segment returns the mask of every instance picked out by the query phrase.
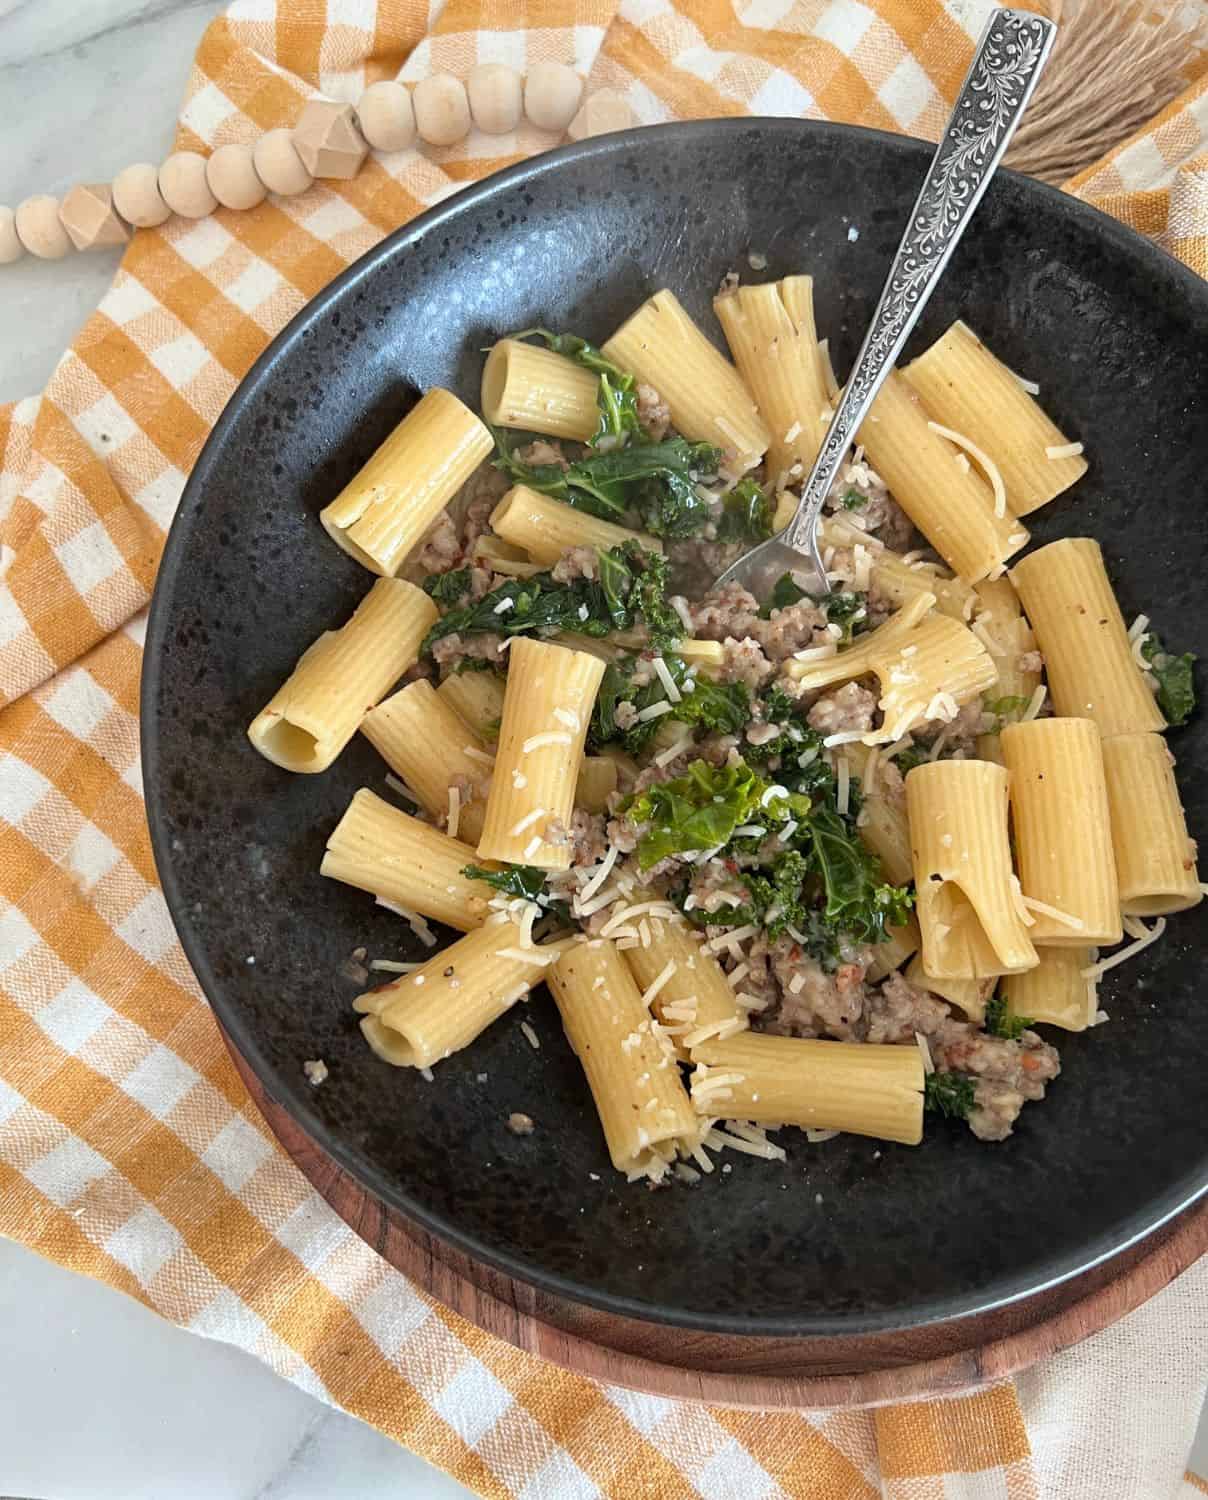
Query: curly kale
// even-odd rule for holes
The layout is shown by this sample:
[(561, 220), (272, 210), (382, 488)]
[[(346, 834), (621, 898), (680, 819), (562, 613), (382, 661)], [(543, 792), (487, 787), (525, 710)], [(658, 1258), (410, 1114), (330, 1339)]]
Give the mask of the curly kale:
[(603, 438), (622, 439), (642, 436), (642, 430), (637, 411), (636, 380), (606, 358), (598, 347), (577, 335), (553, 332), (541, 327), (534, 327), (512, 335), (515, 339), (538, 338), (552, 351), (571, 360), (598, 376), (597, 404), (600, 410), (599, 426), (591, 441), (593, 446)]
[(652, 674), (647, 682), (635, 687), (632, 681), (641, 657), (623, 656), (607, 666), (598, 692), (589, 731), (589, 740), (594, 747), (620, 739), (629, 754), (640, 755), (666, 719), (687, 723), (704, 732), (740, 734), (750, 717), (749, 696), (743, 683), (720, 683), (703, 676), (690, 677), (687, 665), (677, 654), (664, 652), (663, 661), (681, 696), (663, 715), (635, 723), (625, 731), (616, 724), (617, 705), (629, 701), (639, 713), (659, 703), (670, 701), (661, 677)]
[(966, 1118), (975, 1103), (975, 1082), (970, 1076), (952, 1072), (937, 1072), (926, 1075), (924, 1082), (924, 1106), (926, 1110), (950, 1118)]
[(990, 1035), (1012, 1041), (1018, 1040), (1024, 1031), (1034, 1024), (1030, 1018), (1010, 1014), (1006, 998), (1001, 995), (993, 995), (986, 1004), (984, 1020), (984, 1029)]
[(753, 479), (742, 479), (723, 497), (721, 515), (717, 524), (716, 537), (719, 542), (737, 542), (758, 543), (772, 536), (775, 507), (773, 499)]
[(470, 592), (472, 569), (468, 566), (442, 573), (430, 574), (423, 579), (422, 586), (425, 592), (440, 606), (447, 609), (460, 605)]
[(1143, 640), (1142, 654), (1151, 665), (1157, 685), (1157, 701), (1169, 727), (1179, 727), (1186, 723), (1196, 704), (1193, 669), (1196, 658), (1191, 652), (1174, 657), (1164, 650), (1160, 638), (1150, 631)]

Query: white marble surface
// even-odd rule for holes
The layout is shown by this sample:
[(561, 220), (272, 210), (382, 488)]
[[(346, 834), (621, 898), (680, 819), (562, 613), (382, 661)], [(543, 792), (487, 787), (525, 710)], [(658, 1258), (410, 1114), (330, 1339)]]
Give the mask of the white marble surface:
[[(66, 1272), (0, 1239), (0, 1495), (45, 1500), (322, 1500), (334, 1495), (452, 1500), (470, 1493), (372, 1430), (303, 1394), (239, 1351), (177, 1330), (119, 1293)], [(173, 119), (196, 40), (223, 0), (0, 0), (0, 97), (7, 105), (0, 148), (0, 202), (14, 204), (31, 192), (62, 192), (76, 180), (104, 180), (129, 161), (160, 158), (170, 144)], [(104, 292), (118, 258), (114, 250), (47, 264), (30, 260), (0, 270), (0, 402), (38, 392), (75, 331)], [(1208, 1470), (1208, 1430), (1202, 1427), (1197, 1462)]]

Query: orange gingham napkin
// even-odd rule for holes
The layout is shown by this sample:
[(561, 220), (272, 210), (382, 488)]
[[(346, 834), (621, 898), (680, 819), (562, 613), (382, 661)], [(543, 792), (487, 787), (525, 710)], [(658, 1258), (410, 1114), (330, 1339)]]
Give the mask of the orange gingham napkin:
[[(549, 1500), (589, 1497), (892, 1497), (896, 1500), (1164, 1497), (1208, 1491), (1183, 1470), (1208, 1368), (1203, 1265), (1113, 1328), (1019, 1379), (974, 1394), (871, 1412), (744, 1414), (597, 1387), (502, 1344), (435, 1304), (382, 1262), (326, 1206), (276, 1146), (240, 1084), (177, 942), (155, 879), (143, 814), (137, 733), (138, 684), (145, 611), (165, 533), (191, 464), (239, 379), (282, 324), (342, 268), (403, 221), (477, 177), (557, 142), (527, 125), (512, 138), (473, 137), (456, 148), (371, 157), (355, 182), (317, 184), (303, 196), (136, 235), (113, 285), (39, 396), (0, 410), (0, 958), (0, 1231), (131, 1294), (179, 1324), (250, 1350), (308, 1391), (369, 1421), (484, 1495)], [(204, 34), (181, 114), (177, 145), (204, 151), (291, 121), (314, 92), (352, 101), (372, 79), (550, 58), (575, 64), (593, 88), (619, 90), (644, 122), (745, 112), (834, 118), (936, 136), (986, 14), (985, 0), (610, 0), (239, 0)], [(1208, 82), (1203, 82), (1076, 187), (1208, 275)]]

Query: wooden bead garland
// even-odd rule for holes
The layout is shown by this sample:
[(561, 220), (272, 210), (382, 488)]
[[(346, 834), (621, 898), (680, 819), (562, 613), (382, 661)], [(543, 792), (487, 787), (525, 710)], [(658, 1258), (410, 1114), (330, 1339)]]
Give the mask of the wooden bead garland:
[(159, 170), (158, 184), (161, 195), (173, 212), (185, 218), (200, 219), (212, 213), (218, 203), (207, 182), (205, 157), (190, 151), (178, 151), (168, 157)]
[(356, 108), (356, 116), (362, 133), (371, 148), (389, 153), (405, 149), (413, 143), (416, 135), (416, 126), (411, 96), (405, 87), (397, 82), (382, 80), (372, 84), (365, 90)]
[(397, 153), (419, 141), (444, 148), (463, 140), (473, 126), (491, 136), (515, 131), (525, 117), (540, 130), (567, 134), (574, 140), (629, 127), (637, 122), (626, 99), (607, 89), (583, 99), (583, 82), (573, 68), (548, 60), (533, 65), (526, 78), (505, 64), (487, 63), (472, 67), (465, 83), (448, 73), (436, 73), (409, 88), (397, 79), (369, 84), (356, 105), (316, 98), (307, 102), (295, 127), (271, 129), (253, 144), (231, 143), (217, 147), (208, 157), (192, 151), (175, 151), (159, 166), (139, 162), (119, 171), (112, 184), (76, 185), (62, 201), (42, 194), (24, 200), (15, 211), (0, 204), (0, 265), (16, 262), (27, 253), (43, 259), (61, 259), (72, 247), (83, 250), (127, 242), (130, 228), (154, 228), (174, 214), (189, 219), (202, 219), (220, 206), (232, 210), (254, 209), (270, 192), (284, 198), (308, 191), (316, 177), (347, 180), (356, 176), (370, 149)]
[(459, 80), (446, 73), (437, 73), (417, 84), (412, 95), (417, 132), (422, 140), (434, 146), (449, 146), (463, 139), (471, 128), (470, 107), (465, 87)]
[(164, 200), (158, 185), (158, 169), (150, 163), (138, 163), (119, 171), (113, 182), (113, 202), (118, 213), (130, 225), (140, 228), (156, 227), (171, 216), (172, 210)]
[(284, 126), (268, 132), (257, 141), (253, 149), (253, 164), (258, 175), (268, 190), (280, 196), (292, 196), (308, 190), (315, 179), (302, 161), (293, 142), (292, 131)]
[(26, 199), (17, 206), (15, 217), (16, 233), (24, 248), (39, 259), (61, 259), (72, 247), (70, 239), (59, 219), (59, 203), (57, 198), (47, 195), (38, 195)]
[(206, 170), (207, 185), (220, 205), (231, 209), (246, 210), (257, 206), (267, 196), (267, 188), (255, 170), (252, 147), (245, 145), (232, 143), (219, 146), (208, 159)]
[(0, 264), (10, 264), (21, 258), (26, 252), (17, 234), (14, 211), (6, 206), (0, 206)]
[(474, 124), (485, 133), (494, 135), (509, 133), (517, 127), (523, 114), (523, 81), (520, 74), (514, 69), (502, 64), (489, 63), (477, 65), (471, 70), (467, 80), (468, 99)]

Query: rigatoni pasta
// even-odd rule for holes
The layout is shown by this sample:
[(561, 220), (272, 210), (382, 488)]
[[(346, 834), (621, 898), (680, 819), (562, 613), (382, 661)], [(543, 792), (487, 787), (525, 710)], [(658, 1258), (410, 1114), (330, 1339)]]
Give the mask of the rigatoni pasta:
[(335, 500), (320, 513), (320, 521), (333, 541), (371, 571), (386, 577), (394, 577), (412, 550), (420, 543), (431, 524), (492, 449), (491, 432), (451, 392), (435, 388), (426, 393)]
[(977, 761), (941, 761), (915, 768), (905, 778), (924, 971), (939, 978), (982, 978), (1031, 968), (1038, 962), (1015, 888), (1008, 834), (1008, 772), (999, 766)]
[(357, 1006), (370, 1018), (370, 1039), (386, 1044), (385, 1059), (399, 1066), (430, 1068), (466, 1046), (540, 982), (567, 946), (567, 942), (523, 946), (519, 926), (507, 918), (482, 926), (434, 956), (423, 967), (362, 996)]
[(674, 1049), (660, 1033), (622, 956), (608, 939), (572, 942), (547, 974), (570, 1043), (583, 1068), (596, 1106), (612, 1163), (631, 1180), (640, 1176), (660, 1180), (677, 1154), (689, 1154), (699, 1141), (699, 1126), (677, 1068)]
[(924, 1074), (921, 1054), (916, 1047), (826, 1042), (745, 1032), (725, 1040), (706, 1041), (693, 1049), (692, 1103), (700, 1115), (816, 1129), (830, 1129), (913, 1145), (921, 1142)]
[(748, 1025), (747, 1015), (716, 958), (698, 940), (694, 941), (683, 921), (653, 915), (648, 921), (650, 941), (626, 949), (624, 957), (647, 1002), (684, 1057), (691, 1046), (712, 1036), (730, 1036)]
[(974, 587), (977, 608), (970, 626), (987, 647), (998, 673), (994, 696), (999, 700), (1023, 700), (1024, 706), (1030, 701), (1040, 683), (1042, 671), (1035, 635), (1023, 614), (1019, 597), (1010, 579), (1004, 577), (978, 583)]
[(1093, 963), (1093, 951), (1088, 947), (1038, 948), (1039, 963), (1032, 970), (1008, 976), (1001, 982), (1008, 1016), (1026, 1019), (1032, 1023), (1054, 1025), (1069, 1031), (1083, 1031), (1094, 1022), (1098, 1008), (1095, 982), (1084, 973)]
[(538, 563), (549, 566), (557, 562), (564, 553), (573, 547), (584, 546), (603, 551), (634, 541), (648, 551), (662, 552), (661, 544), (655, 539), (620, 526), (540, 494), (524, 485), (517, 485), (506, 494), (491, 515), (490, 524), (496, 532), (514, 545), (522, 548)]
[(490, 886), (464, 876), (463, 869), (477, 861), (473, 848), (394, 807), (364, 787), (356, 793), (328, 841), (319, 873), (372, 894), (381, 902), (466, 932), (485, 921), (494, 893)]
[(425, 593), (404, 580), (382, 579), (375, 583), (345, 626), (322, 635), (301, 656), (292, 674), (248, 727), (248, 737), (261, 755), (287, 770), (311, 775), (328, 769), (355, 733), (365, 714), (416, 660), (422, 640), (437, 618), (437, 610)]
[(366, 715), (360, 728), (394, 772), (413, 790), (427, 813), (445, 821), (449, 834), (471, 844), (477, 843), (484, 820), (486, 791), (494, 760), (476, 734), (425, 679), (418, 679), (391, 696)]
[(508, 677), (495, 766), (478, 851), (481, 856), (555, 870), (569, 867), (573, 801), (592, 707), (605, 667), (593, 656), (527, 638), (516, 638), (510, 647)]
[(1203, 900), (1196, 864), (1196, 847), (1189, 835), (1174, 773), (1174, 759), (1160, 735), (1149, 733), (1115, 735), (1102, 746), (1121, 905), (1126, 916), (1158, 916), (1185, 910)]
[(727, 467), (738, 475), (756, 466), (769, 447), (770, 434), (738, 372), (696, 326), (673, 293), (665, 289), (655, 293), (605, 342), (602, 352), (610, 360), (657, 390), (668, 404), (673, 424), (687, 438), (711, 443), (725, 452)]
[(1093, 718), (1104, 738), (1165, 728), (1164, 719), (1132, 653), (1122, 615), (1106, 572), (1099, 543), (1089, 538), (1066, 538), (1039, 549), (1014, 566), (1011, 576), (1043, 652), (1050, 693), (1058, 715)]
[(1010, 779), (1010, 797), (1023, 901), (1033, 917), (1029, 934), (1035, 944), (1051, 947), (1107, 946), (1119, 942), (1123, 934), (1101, 742), (1097, 726), (1089, 719), (1062, 718), (1007, 725), (1000, 740)]
[(769, 474), (782, 483), (809, 473), (830, 420), (828, 397), (818, 359), (811, 277), (797, 275), (782, 282), (725, 289), (712, 302), (742, 379), (753, 396), (770, 436), (767, 460)]
[(971, 583), (991, 575), (1028, 542), (1028, 531), (1009, 511), (997, 516), (991, 489), (972, 471), (966, 472), (956, 461), (956, 454), (930, 426), (928, 417), (912, 388), (895, 372), (886, 380), (857, 435), (873, 465), (885, 481), (900, 506), (958, 576)]
[(922, 355), (906, 366), (902, 373), (922, 399), (925, 408), (937, 422), (966, 436), (996, 464), (1005, 486), (1008, 509), (1017, 516), (1028, 515), (1074, 484), (1088, 469), (1079, 444), (1071, 444), (1014, 374), (988, 350), (968, 325), (959, 320)]
[(585, 442), (591, 438), (599, 424), (598, 377), (561, 354), (512, 338), (498, 341), (492, 348), (484, 365), (481, 392), (484, 417), (490, 424)]
[(503, 678), (489, 671), (467, 671), (451, 674), (436, 689), (437, 694), (483, 741), (494, 740), (497, 736), (502, 714), (505, 690)]

